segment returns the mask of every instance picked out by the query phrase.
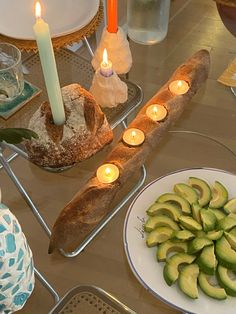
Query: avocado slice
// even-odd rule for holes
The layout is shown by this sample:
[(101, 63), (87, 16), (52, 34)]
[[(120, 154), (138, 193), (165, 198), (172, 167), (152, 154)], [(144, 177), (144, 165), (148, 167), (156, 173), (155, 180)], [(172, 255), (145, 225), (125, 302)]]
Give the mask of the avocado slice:
[(155, 203), (150, 206), (147, 210), (147, 214), (150, 216), (161, 215), (166, 215), (168, 216), (175, 221), (178, 221), (178, 217), (181, 215), (181, 211), (178, 207), (173, 204), (167, 202), (165, 203)]
[(232, 280), (229, 275), (229, 270), (221, 265), (220, 264), (217, 268), (217, 277), (220, 284), (226, 291), (228, 295), (232, 296), (236, 296), (236, 280)]
[(211, 246), (204, 247), (200, 255), (197, 259), (196, 261), (199, 266), (200, 270), (209, 275), (214, 275), (216, 270), (217, 262), (214, 251), (214, 245), (209, 245)]
[(224, 232), (224, 234), (232, 249), (236, 250), (236, 236), (227, 232)]
[(232, 230), (231, 229), (229, 233), (235, 236), (236, 236), (236, 228), (235, 226)]
[(170, 240), (169, 240), (160, 244), (158, 247), (156, 256), (158, 261), (161, 262), (166, 261), (166, 259), (169, 253), (174, 252), (181, 252), (186, 253), (187, 251), (187, 243), (181, 242), (174, 242)]
[(231, 247), (229, 243), (223, 235), (219, 240), (216, 241), (215, 250), (216, 256), (219, 263), (220, 264), (225, 267), (234, 270), (236, 270), (236, 251), (234, 251)]
[(236, 213), (236, 198), (234, 198), (230, 200), (224, 205), (224, 208), (225, 212), (229, 214), (232, 213)]
[(158, 227), (155, 229), (147, 235), (146, 242), (147, 246), (150, 247), (156, 246), (158, 244), (170, 239), (172, 235), (173, 231), (171, 228), (165, 227)]
[(199, 285), (203, 292), (210, 297), (211, 297), (218, 300), (222, 300), (227, 298), (227, 293), (226, 295), (225, 289), (215, 286), (214, 286), (209, 283), (209, 279), (210, 279), (208, 275), (202, 272), (200, 272), (198, 278)]
[(183, 213), (190, 214), (191, 212), (191, 208), (189, 202), (185, 199), (180, 196), (173, 193), (167, 193), (163, 194), (155, 201), (160, 203), (169, 202), (170, 202), (178, 205), (181, 209)]
[(200, 237), (193, 239), (188, 245), (188, 252), (189, 254), (193, 254), (196, 253), (204, 248), (204, 247), (209, 246), (213, 244), (213, 242), (205, 237)]
[(200, 225), (201, 223), (200, 210), (203, 208), (197, 203), (193, 203), (191, 206), (192, 210), (192, 216)]
[(216, 230), (212, 231), (211, 231), (206, 234), (206, 237), (211, 240), (217, 240), (222, 237), (222, 236), (224, 232), (223, 230), (214, 231)]
[(178, 240), (184, 241), (193, 239), (194, 237), (195, 239), (195, 236), (191, 231), (187, 230), (178, 230), (180, 231), (175, 231), (172, 236), (173, 240), (177, 239)]
[(182, 226), (187, 229), (191, 231), (197, 231), (202, 230), (202, 226), (195, 220), (191, 217), (189, 216), (185, 216), (183, 215), (179, 217), (179, 221)]
[(223, 211), (222, 211), (219, 209), (214, 209), (208, 208), (209, 212), (210, 211), (216, 216), (217, 222), (227, 216), (226, 215)]
[(195, 188), (199, 191), (200, 196), (198, 200), (199, 205), (202, 207), (206, 206), (210, 201), (212, 195), (210, 187), (207, 182), (199, 178), (195, 177), (190, 177), (188, 181), (189, 185)]
[(235, 226), (236, 228), (236, 219), (233, 217), (229, 215), (225, 217), (218, 222), (217, 227), (220, 230), (228, 231), (234, 228)]
[(223, 186), (223, 184), (218, 181), (215, 181), (212, 192), (212, 198), (209, 204), (209, 207), (212, 208), (220, 208), (224, 206), (227, 203), (228, 199), (228, 193), (227, 189)]
[(170, 286), (177, 280), (179, 276), (179, 272), (178, 268), (180, 264), (190, 264), (194, 261), (196, 257), (192, 255), (190, 255), (183, 253), (177, 253), (169, 258), (166, 264), (165, 264), (163, 272), (164, 278), (167, 284)]
[(193, 299), (197, 299), (198, 297), (198, 293), (197, 280), (199, 273), (199, 268), (197, 264), (190, 264), (192, 265), (188, 265), (184, 266), (180, 272), (179, 277), (178, 283), (181, 290), (188, 296)]
[(200, 211), (200, 215), (203, 227), (203, 230), (207, 232), (210, 231), (214, 230), (217, 220), (216, 221), (216, 216), (210, 211), (205, 209), (201, 209)]
[(144, 229), (146, 232), (150, 232), (156, 228), (157, 227), (168, 227), (174, 230), (180, 230), (180, 229), (177, 223), (175, 222), (170, 218), (166, 216), (162, 215), (158, 216), (155, 216), (151, 217), (150, 216), (144, 225)]
[(196, 191), (193, 188), (186, 184), (182, 183), (179, 183), (174, 185), (174, 190), (176, 194), (182, 197), (187, 200), (190, 204), (196, 203), (198, 200), (198, 195)]

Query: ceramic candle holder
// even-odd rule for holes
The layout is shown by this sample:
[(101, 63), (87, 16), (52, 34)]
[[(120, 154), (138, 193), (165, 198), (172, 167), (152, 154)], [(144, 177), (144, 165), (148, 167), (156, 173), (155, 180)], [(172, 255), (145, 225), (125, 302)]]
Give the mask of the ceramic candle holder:
[(117, 33), (109, 33), (106, 28), (104, 28), (100, 42), (92, 60), (92, 64), (95, 70), (96, 70), (100, 67), (100, 63), (103, 57), (103, 52), (106, 47), (108, 53), (109, 59), (112, 63), (114, 71), (118, 74), (123, 74), (128, 73), (132, 65), (132, 57), (128, 41), (126, 35), (123, 30), (119, 26)]

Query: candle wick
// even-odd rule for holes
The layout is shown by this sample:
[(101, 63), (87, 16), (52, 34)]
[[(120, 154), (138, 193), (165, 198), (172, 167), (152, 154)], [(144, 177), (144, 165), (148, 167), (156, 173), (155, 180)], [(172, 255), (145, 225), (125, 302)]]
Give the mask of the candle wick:
[(106, 168), (105, 171), (106, 176), (110, 176), (111, 172), (110, 168)]

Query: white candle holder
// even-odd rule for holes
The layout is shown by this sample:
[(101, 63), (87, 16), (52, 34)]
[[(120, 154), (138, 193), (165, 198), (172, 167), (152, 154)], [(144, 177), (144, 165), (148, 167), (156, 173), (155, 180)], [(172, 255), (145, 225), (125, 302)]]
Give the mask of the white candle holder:
[(118, 27), (117, 33), (109, 33), (105, 27), (103, 31), (100, 42), (94, 55), (92, 62), (94, 69), (96, 70), (100, 67), (100, 63), (102, 59), (104, 49), (106, 48), (108, 52), (109, 58), (112, 62), (114, 71), (118, 74), (123, 74), (128, 73), (132, 65), (132, 57), (128, 41), (125, 33), (122, 28)]
[(108, 164), (104, 164), (98, 168), (96, 174), (97, 178), (100, 183), (104, 183), (104, 184), (108, 183), (108, 184), (113, 182), (117, 180), (119, 177), (119, 169), (116, 165), (106, 163)]
[(177, 95), (182, 95), (188, 92), (189, 88), (190, 88), (188, 83), (186, 81), (182, 80), (174, 80), (176, 81), (172, 81), (169, 85), (169, 89), (172, 94)]
[(163, 105), (153, 104), (149, 106), (148, 106), (146, 110), (146, 115), (151, 119), (154, 121), (159, 122), (164, 120), (168, 113), (166, 109)]
[(131, 146), (139, 146), (144, 142), (145, 138), (144, 132), (139, 129), (135, 128), (130, 128), (125, 131), (123, 135), (123, 141), (127, 144)]

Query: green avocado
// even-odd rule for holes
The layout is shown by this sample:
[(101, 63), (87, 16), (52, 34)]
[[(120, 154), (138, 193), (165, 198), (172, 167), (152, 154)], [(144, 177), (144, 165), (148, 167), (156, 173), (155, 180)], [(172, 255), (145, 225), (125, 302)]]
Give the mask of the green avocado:
[(172, 236), (173, 240), (175, 240), (175, 239), (183, 241), (190, 240), (194, 238), (195, 238), (195, 236), (191, 231), (187, 230), (181, 230), (179, 231), (175, 231)]
[(187, 200), (190, 204), (196, 203), (198, 200), (198, 195), (196, 191), (193, 188), (186, 184), (182, 183), (179, 183), (174, 185), (174, 190), (176, 194), (182, 197)]
[(224, 205), (224, 208), (225, 212), (229, 214), (232, 213), (236, 213), (236, 198), (234, 198), (230, 200)]
[(198, 252), (204, 248), (204, 247), (209, 246), (213, 244), (213, 242), (205, 237), (200, 237), (193, 239), (188, 245), (188, 252), (189, 254), (193, 254)]
[(175, 221), (178, 221), (178, 217), (181, 215), (181, 211), (178, 207), (173, 204), (167, 202), (165, 203), (155, 203), (150, 206), (147, 210), (147, 214), (150, 216), (162, 215), (166, 215), (168, 216)]
[(236, 236), (230, 233), (226, 232), (224, 232), (224, 234), (232, 249), (236, 250)]
[(214, 286), (209, 283), (209, 279), (210, 279), (208, 275), (202, 272), (199, 273), (198, 279), (199, 285), (203, 292), (210, 297), (211, 297), (218, 300), (222, 300), (227, 298), (227, 295), (224, 289), (216, 286)]
[(192, 216), (200, 225), (201, 223), (200, 210), (203, 208), (197, 203), (193, 203), (191, 206), (192, 212)]
[(217, 240), (222, 237), (222, 236), (224, 232), (223, 230), (214, 231), (216, 230), (208, 232), (205, 236), (207, 236), (205, 237), (211, 240)]
[(236, 236), (236, 228), (235, 226), (232, 230), (231, 229), (229, 233), (235, 236)]
[(164, 278), (167, 284), (170, 286), (178, 279), (179, 275), (179, 271), (178, 269), (179, 265), (184, 264), (190, 264), (194, 261), (196, 257), (192, 255), (190, 255), (183, 253), (177, 253), (169, 258), (166, 264), (165, 264), (163, 272)]
[(229, 215), (225, 217), (218, 222), (217, 227), (220, 230), (228, 231), (235, 227), (236, 227), (236, 219), (233, 217)]
[(144, 229), (146, 232), (150, 232), (156, 228), (157, 227), (168, 227), (174, 230), (180, 230), (180, 229), (177, 223), (175, 222), (170, 218), (166, 216), (162, 215), (158, 216), (155, 216), (151, 217), (150, 216), (144, 225)]
[(229, 270), (221, 265), (220, 264), (217, 268), (217, 277), (220, 284), (226, 291), (228, 295), (232, 296), (236, 296), (236, 280), (232, 280), (229, 275)]
[(220, 209), (214, 209), (208, 208), (209, 212), (210, 211), (216, 216), (217, 222), (227, 216), (226, 215), (226, 214), (221, 211)]
[(155, 246), (160, 243), (165, 242), (165, 241), (170, 239), (172, 235), (173, 231), (173, 229), (166, 227), (157, 227), (157, 228), (153, 230), (153, 231), (148, 234), (147, 233), (146, 243), (148, 247), (152, 247)]
[(234, 251), (231, 247), (229, 243), (223, 235), (219, 240), (216, 241), (215, 250), (216, 256), (219, 263), (220, 264), (225, 267), (234, 270), (236, 270), (236, 251)]
[(167, 193), (163, 194), (155, 201), (161, 203), (170, 202), (176, 204), (180, 207), (183, 213), (190, 214), (191, 212), (191, 208), (189, 202), (185, 199), (180, 196), (173, 193)]
[(199, 205), (202, 207), (206, 206), (210, 201), (211, 199), (211, 195), (212, 195), (210, 187), (207, 182), (201, 179), (194, 177), (190, 177), (188, 181), (189, 185), (198, 190), (200, 194), (200, 196), (198, 200)]
[(169, 253), (174, 252), (181, 252), (186, 253), (187, 251), (187, 243), (181, 242), (172, 242), (171, 239), (160, 244), (157, 249), (157, 252), (156, 256), (158, 261), (161, 262), (166, 261), (166, 259)]
[(214, 252), (214, 245), (209, 245), (211, 246), (204, 247), (200, 255), (197, 259), (196, 261), (200, 269), (200, 270), (209, 275), (214, 275), (216, 269), (217, 263), (217, 261)]
[(224, 206), (227, 203), (228, 199), (228, 192), (226, 188), (220, 182), (216, 181), (213, 187), (212, 194), (212, 198), (209, 204), (209, 207), (212, 208), (220, 208)]
[(188, 296), (193, 299), (197, 299), (198, 297), (198, 293), (197, 280), (199, 273), (199, 268), (197, 264), (193, 264), (189, 265), (183, 266), (182, 270), (180, 271), (178, 283), (181, 290)]
[(203, 227), (203, 230), (206, 232), (214, 230), (217, 220), (216, 221), (216, 216), (210, 211), (205, 209), (201, 209), (200, 211), (200, 215)]
[(187, 229), (191, 231), (197, 231), (202, 230), (202, 226), (195, 220), (191, 217), (189, 216), (185, 216), (183, 215), (179, 217), (179, 221), (182, 226)]

